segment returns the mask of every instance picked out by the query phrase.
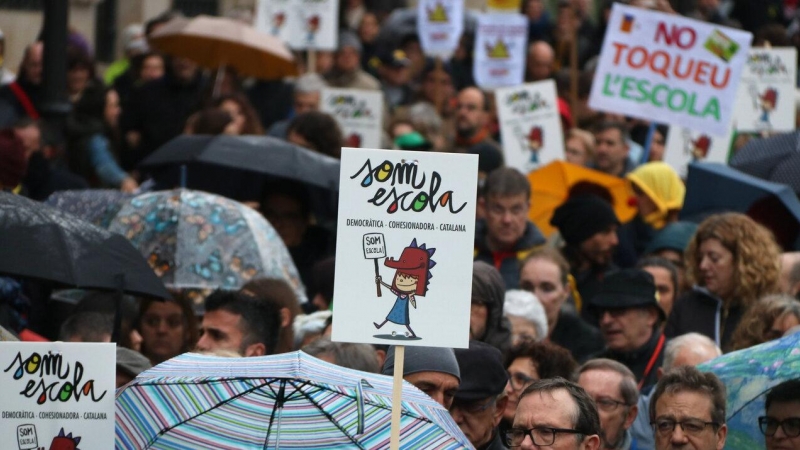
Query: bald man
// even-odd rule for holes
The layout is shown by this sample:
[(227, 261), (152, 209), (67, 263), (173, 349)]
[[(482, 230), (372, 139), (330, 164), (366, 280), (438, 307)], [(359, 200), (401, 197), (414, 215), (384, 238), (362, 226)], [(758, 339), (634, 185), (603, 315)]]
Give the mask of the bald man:
[(800, 299), (800, 252), (788, 252), (781, 255), (781, 274), (779, 284), (781, 291), (796, 298)]
[(531, 82), (539, 81), (552, 78), (555, 58), (555, 54), (553, 49), (547, 42), (539, 40), (531, 43), (528, 48), (526, 67), (526, 81)]
[(40, 108), (43, 95), (42, 83), (43, 77), (43, 45), (40, 41), (27, 47), (21, 63), (15, 84), (19, 89), (15, 92), (10, 85), (3, 86), (0, 90), (0, 122), (0, 128), (13, 126), (18, 120), (27, 117), (35, 120), (41, 113)]
[(488, 128), (490, 117), (490, 107), (488, 95), (476, 87), (466, 87), (458, 93), (456, 108), (456, 119), (455, 152), (468, 152), (470, 148), (474, 147), (480, 144), (488, 144), (499, 151), (499, 145), (492, 138)]

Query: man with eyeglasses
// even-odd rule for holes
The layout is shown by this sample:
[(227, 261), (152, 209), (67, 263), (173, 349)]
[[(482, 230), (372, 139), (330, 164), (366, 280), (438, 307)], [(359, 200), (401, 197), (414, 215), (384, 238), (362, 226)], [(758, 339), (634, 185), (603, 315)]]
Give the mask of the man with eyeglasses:
[(545, 447), (554, 450), (598, 450), (600, 446), (600, 423), (596, 407), (593, 400), (579, 385), (559, 377), (534, 381), (521, 395), (514, 421), (513, 427), (506, 432), (506, 441), (510, 448), (528, 450)]
[(492, 137), (488, 128), (490, 107), (488, 95), (476, 87), (468, 87), (461, 90), (457, 96), (455, 124), (455, 134), (454, 151), (463, 153), (479, 144), (486, 144), (490, 145), (499, 151), (500, 147)]
[(682, 366), (665, 373), (656, 386), (650, 405), (650, 418), (655, 437), (655, 450), (691, 449), (696, 450), (720, 450), (724, 448), (727, 434), (726, 415), (726, 389), (717, 376), (712, 373), (704, 373), (692, 366)]
[(772, 388), (766, 396), (765, 405), (766, 415), (758, 418), (760, 429), (765, 436), (766, 450), (800, 450), (800, 378), (792, 380), (786, 381)]
[(608, 359), (595, 359), (587, 362), (578, 369), (577, 383), (593, 398), (597, 407), (601, 426), (600, 437), (602, 450), (636, 450), (638, 447), (629, 430), (637, 416), (638, 410), (638, 391), (635, 377), (629, 369), (619, 362)]
[(460, 386), (449, 409), (451, 415), (456, 423), (477, 450), (506, 450), (498, 428), (508, 399), (504, 392), (508, 381), (508, 377), (503, 365), (501, 352), (493, 346), (479, 341), (471, 340), (468, 349), (455, 349), (455, 354), (462, 377)]

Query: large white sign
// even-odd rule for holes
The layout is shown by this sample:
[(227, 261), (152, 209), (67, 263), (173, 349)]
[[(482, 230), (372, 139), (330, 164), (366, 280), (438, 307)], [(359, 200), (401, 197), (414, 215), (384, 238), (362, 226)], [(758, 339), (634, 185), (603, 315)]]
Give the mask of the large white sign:
[(105, 450), (114, 448), (114, 405), (116, 362), (115, 344), (55, 342), (51, 343), (0, 342), (0, 448), (11, 450), (72, 450), (78, 448), (82, 450)]
[(664, 155), (664, 161), (672, 166), (684, 180), (688, 174), (688, 164), (696, 162), (717, 162), (727, 164), (732, 140), (732, 129), (721, 136), (717, 136), (699, 131), (694, 131), (678, 126), (671, 126), (666, 137)]
[(524, 80), (526, 51), (528, 30), (528, 22), (526, 17), (519, 14), (483, 14), (478, 17), (478, 21), (474, 53), (473, 75), (477, 85), (485, 89), (492, 89), (502, 87), (520, 85)]
[(256, 6), (256, 16), (253, 24), (257, 29), (279, 37), (292, 49), (336, 50), (338, 43), (338, 26), (339, 2), (335, 0), (260, 0)]
[(797, 71), (797, 49), (793, 48), (755, 48), (750, 50), (742, 75), (737, 97), (734, 118), (734, 126), (738, 131), (755, 132), (781, 132), (794, 131), (796, 114), (795, 101), (795, 90)]
[(527, 173), (551, 161), (564, 158), (564, 146), (562, 129), (557, 100), (556, 88), (553, 79), (514, 87), (498, 89), (494, 92), (499, 116), (505, 164), (510, 167), (514, 167), (523, 173)]
[(477, 155), (344, 148), (342, 152), (338, 225), (334, 295), (333, 340), (346, 342), (468, 348), (478, 160)]
[(418, 33), (423, 50), (426, 55), (448, 59), (457, 49), (464, 27), (464, 9), (463, 0), (419, 0), (417, 7), (417, 21)]
[(381, 134), (383, 127), (383, 119), (384, 101), (382, 91), (369, 91), (350, 89), (341, 89), (325, 88), (322, 93), (321, 111), (330, 114), (335, 117), (344, 135), (346, 146), (358, 148), (377, 148), (381, 146)]
[(622, 5), (614, 3), (589, 100), (591, 108), (684, 127), (721, 136), (728, 130), (743, 66), (746, 61), (752, 35), (746, 32), (667, 14)]

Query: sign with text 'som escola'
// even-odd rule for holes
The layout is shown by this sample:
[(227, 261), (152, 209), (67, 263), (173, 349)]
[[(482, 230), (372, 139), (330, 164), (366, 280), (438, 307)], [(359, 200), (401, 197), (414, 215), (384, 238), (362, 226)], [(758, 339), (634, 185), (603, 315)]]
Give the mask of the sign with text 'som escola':
[(475, 155), (344, 148), (342, 153), (334, 296), (333, 341), (466, 348), (468, 344), (478, 161)]

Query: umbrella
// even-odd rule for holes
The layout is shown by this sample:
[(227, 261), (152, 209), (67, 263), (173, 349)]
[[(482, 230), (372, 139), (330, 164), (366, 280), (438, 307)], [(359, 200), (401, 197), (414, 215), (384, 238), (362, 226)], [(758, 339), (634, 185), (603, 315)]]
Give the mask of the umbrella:
[(286, 280), (304, 304), (306, 300), (303, 285), (289, 253), (274, 228), (256, 211), (240, 203), (215, 195), (197, 191), (179, 189), (170, 191), (159, 191), (140, 195), (126, 202), (111, 222), (109, 230), (127, 237), (146, 258), (167, 287), (174, 289), (239, 289), (248, 281), (255, 278), (276, 278)]
[[(292, 144), (277, 138), (266, 136), (235, 136), (181, 135), (168, 142), (150, 155), (140, 164), (143, 168), (194, 163), (200, 163), (205, 166), (211, 165), (287, 178), (299, 181), (324, 188), (338, 190), (339, 176), (339, 160)], [(188, 178), (190, 182), (199, 177), (192, 177), (192, 171), (188, 169)], [(231, 181), (226, 179), (219, 182), (228, 183)]]
[[(314, 358), (300, 351), (271, 356), (244, 358), (223, 358), (193, 354), (184, 354), (144, 372), (116, 393), (116, 449), (181, 448), (245, 449), (388, 448), (390, 428), (392, 378), (339, 367)], [(402, 386), (401, 445), (405, 448), (443, 449), (472, 448), (445, 408), (405, 381)]]
[(800, 248), (800, 201), (795, 194), (788, 186), (767, 181), (744, 173), (720, 163), (694, 163), (689, 165), (686, 187), (686, 195), (680, 217), (686, 220), (697, 222), (712, 214), (729, 211), (745, 213), (769, 229), (775, 234), (778, 241), (785, 249)]
[(107, 229), (110, 220), (119, 210), (123, 202), (133, 197), (134, 194), (125, 193), (115, 189), (87, 189), (81, 190), (58, 191), (50, 195), (44, 203), (74, 215), (78, 218)]
[(729, 431), (725, 448), (729, 450), (764, 448), (764, 439), (758, 427), (758, 417), (764, 415), (765, 395), (772, 387), (786, 380), (800, 377), (800, 334), (796, 333), (777, 340), (727, 354), (697, 366), (702, 371), (714, 372), (725, 384), (727, 392), (727, 420)]
[(631, 196), (630, 189), (626, 180), (577, 165), (561, 161), (554, 161), (530, 173), (528, 177), (532, 190), (529, 218), (547, 237), (556, 229), (549, 223), (555, 209), (559, 207), (569, 196), (571, 192), (579, 189), (585, 192), (605, 191), (610, 195), (615, 213), (621, 222), (627, 222), (635, 217), (637, 210), (630, 202)]
[(741, 171), (760, 178), (789, 185), (796, 193), (800, 193), (800, 132), (794, 132), (781, 134), (764, 139), (760, 138), (753, 139), (736, 152), (729, 162), (731, 166)]
[(208, 69), (218, 69), (224, 66), (230, 66), (236, 69), (239, 74), (266, 80), (278, 80), (288, 76), (297, 75), (293, 55), (279, 39), (271, 35), (263, 33), (248, 25), (232, 19), (201, 15), (194, 18), (176, 18), (154, 32), (148, 41), (154, 48), (170, 55), (185, 57)]
[(16, 195), (0, 192), (0, 274), (46, 280), (72, 287), (91, 289), (120, 290), (131, 294), (164, 298), (170, 297), (163, 284), (139, 253), (126, 239), (54, 208)]

